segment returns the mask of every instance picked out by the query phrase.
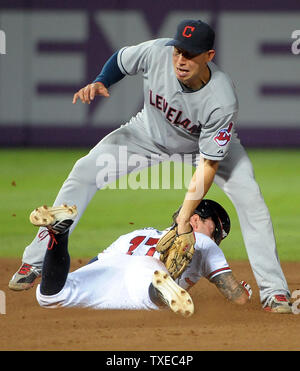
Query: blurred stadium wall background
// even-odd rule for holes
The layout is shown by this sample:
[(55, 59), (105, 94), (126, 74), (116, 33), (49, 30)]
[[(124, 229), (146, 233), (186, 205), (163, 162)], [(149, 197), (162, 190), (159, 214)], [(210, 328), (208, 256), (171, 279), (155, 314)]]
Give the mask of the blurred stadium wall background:
[(134, 0), (63, 1), (59, 0), (44, 1), (32, 0), (0, 0), (0, 26), (2, 47), (0, 57), (0, 141), (1, 147), (25, 146), (64, 147), (93, 146), (105, 135), (129, 120), (143, 105), (142, 76), (128, 77), (112, 88), (110, 99), (99, 98), (90, 105), (72, 104), (72, 96), (77, 90), (93, 80), (109, 56), (121, 47), (160, 37), (172, 37), (179, 21), (184, 18), (198, 18), (211, 24), (216, 32), (216, 63), (232, 77), (237, 89), (240, 105), (238, 128), (239, 135), (246, 147), (299, 147), (300, 141), (300, 37), (293, 39), (292, 35), (295, 30), (300, 30), (300, 0), (271, 1), (263, 0), (242, 1), (238, 0), (205, 0), (201, 1), (163, 0), (142, 1)]

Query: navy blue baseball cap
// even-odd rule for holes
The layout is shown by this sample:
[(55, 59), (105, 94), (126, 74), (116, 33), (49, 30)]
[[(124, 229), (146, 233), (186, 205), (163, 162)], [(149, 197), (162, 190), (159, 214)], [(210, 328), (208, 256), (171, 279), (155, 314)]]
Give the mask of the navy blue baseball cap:
[(196, 55), (200, 54), (213, 48), (215, 38), (215, 34), (212, 28), (206, 23), (199, 20), (186, 19), (179, 23), (175, 37), (166, 44), (166, 46), (174, 46), (190, 53)]

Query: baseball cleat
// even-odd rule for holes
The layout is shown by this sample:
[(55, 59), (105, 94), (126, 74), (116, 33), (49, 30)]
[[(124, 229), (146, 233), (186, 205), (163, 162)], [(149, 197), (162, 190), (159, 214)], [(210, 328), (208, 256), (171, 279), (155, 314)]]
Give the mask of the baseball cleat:
[(274, 313), (283, 313), (281, 314), (288, 313), (292, 313), (292, 308), (291, 304), (286, 295), (275, 295), (270, 298), (269, 299), (264, 309), (266, 311)]
[(23, 263), (19, 269), (13, 276), (11, 280), (9, 282), (8, 286), (11, 290), (18, 291), (28, 290), (34, 286), (34, 282), (41, 274), (41, 269), (39, 268), (26, 263)]
[(32, 224), (39, 227), (45, 226), (50, 230), (56, 234), (61, 233), (65, 233), (70, 227), (73, 223), (74, 220), (77, 215), (77, 206), (69, 206), (65, 204), (61, 206), (52, 207), (48, 207), (45, 205), (35, 209), (30, 215), (29, 219)]
[(194, 312), (194, 305), (192, 299), (186, 290), (185, 290), (178, 285), (176, 283), (166, 272), (156, 270), (153, 275), (152, 283), (157, 291), (159, 297), (172, 311), (185, 317), (191, 316)]

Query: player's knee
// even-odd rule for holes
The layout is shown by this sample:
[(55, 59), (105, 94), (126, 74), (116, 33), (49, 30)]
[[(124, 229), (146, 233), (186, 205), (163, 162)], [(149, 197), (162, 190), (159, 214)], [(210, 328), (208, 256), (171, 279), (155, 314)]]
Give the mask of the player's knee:
[(87, 183), (94, 183), (96, 178), (96, 165), (89, 155), (87, 155), (77, 160), (73, 167), (72, 171), (70, 172), (69, 177), (75, 179), (80, 182)]
[(88, 161), (87, 156), (85, 156), (76, 161), (73, 167), (73, 170), (78, 171), (76, 172), (82, 173), (82, 172), (88, 164)]
[(39, 292), (41, 291), (37, 291), (37, 293), (36, 298), (38, 303), (40, 307), (45, 308), (53, 308), (55, 307), (54, 303), (51, 302), (51, 296), (43, 295)]
[(231, 186), (229, 192), (231, 200), (232, 199), (233, 203), (237, 204), (248, 209), (251, 209), (252, 207), (256, 207), (258, 201), (262, 199), (262, 195), (259, 186), (255, 180), (249, 179), (247, 182), (243, 181), (242, 183), (238, 183), (234, 186)]

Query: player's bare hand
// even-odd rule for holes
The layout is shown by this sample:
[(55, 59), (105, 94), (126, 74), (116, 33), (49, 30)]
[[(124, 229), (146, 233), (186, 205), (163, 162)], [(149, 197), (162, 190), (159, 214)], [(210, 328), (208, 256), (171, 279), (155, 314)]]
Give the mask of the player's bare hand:
[(109, 93), (107, 89), (101, 82), (96, 82), (98, 83), (94, 83), (86, 85), (85, 87), (80, 89), (79, 91), (74, 94), (72, 103), (75, 104), (79, 98), (83, 103), (87, 103), (89, 104), (94, 100), (95, 96), (100, 95), (100, 96), (109, 97)]

